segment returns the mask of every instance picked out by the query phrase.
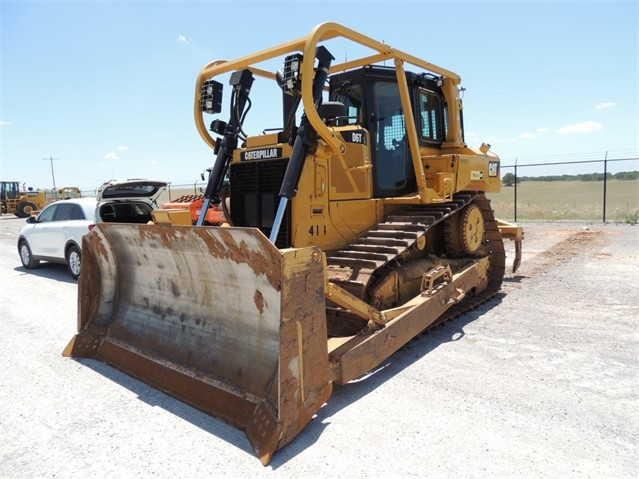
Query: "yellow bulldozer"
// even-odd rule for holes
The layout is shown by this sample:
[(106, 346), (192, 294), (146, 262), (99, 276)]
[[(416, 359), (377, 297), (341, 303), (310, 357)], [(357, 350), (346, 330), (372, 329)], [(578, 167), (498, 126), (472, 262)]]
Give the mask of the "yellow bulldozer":
[[(503, 238), (515, 240), (514, 270), (520, 264), (522, 227), (496, 220), (486, 194), (500, 190), (500, 161), (487, 144), (472, 149), (465, 143), (459, 75), (336, 23), (323, 23), (301, 38), (230, 61), (212, 61), (197, 76), (194, 108), (197, 131), (214, 152), (201, 215), (195, 225), (159, 224), (138, 225), (100, 223), (83, 239), (83, 270), (79, 280), (78, 331), (63, 352), (65, 356), (100, 359), (244, 431), (264, 466), (270, 462), (273, 453), (294, 439), (331, 396), (333, 384), (345, 384), (371, 370), (420, 333), (497, 295), (507, 266)], [(252, 105), (251, 92), (265, 92), (254, 103), (282, 98), (281, 116), (272, 112), (260, 134), (247, 135), (246, 118)], [(226, 219), (223, 226), (204, 226), (204, 216), (212, 199), (219, 198)], [(345, 45), (354, 46), (359, 55), (337, 64), (329, 47), (341, 54)], [(206, 124), (204, 116), (223, 112), (229, 115)], [(230, 97), (224, 98), (222, 78), (228, 78)]]

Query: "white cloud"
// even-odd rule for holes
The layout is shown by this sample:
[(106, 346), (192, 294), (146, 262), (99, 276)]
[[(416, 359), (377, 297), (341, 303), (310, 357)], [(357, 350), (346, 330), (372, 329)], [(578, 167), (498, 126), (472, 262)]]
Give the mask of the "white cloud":
[(189, 44), (191, 43), (191, 39), (183, 35), (179, 35), (178, 38), (178, 43), (185, 44)]
[(565, 126), (557, 130), (558, 133), (562, 134), (583, 133), (587, 133), (601, 130), (603, 127), (599, 124), (593, 121), (586, 121), (579, 123)]
[[(119, 157), (117, 153), (112, 151), (104, 155), (104, 160), (117, 160), (120, 158)], [(129, 149), (128, 146), (118, 146), (117, 148), (116, 146), (116, 151), (126, 151)]]
[(595, 109), (601, 109), (610, 108), (616, 105), (615, 103), (611, 102), (603, 102), (605, 103), (601, 103), (595, 106)]
[(12, 123), (8, 121), (0, 120), (0, 126), (8, 126), (12, 124)]
[(535, 136), (534, 134), (526, 132), (519, 135), (519, 138), (525, 139), (534, 138)]

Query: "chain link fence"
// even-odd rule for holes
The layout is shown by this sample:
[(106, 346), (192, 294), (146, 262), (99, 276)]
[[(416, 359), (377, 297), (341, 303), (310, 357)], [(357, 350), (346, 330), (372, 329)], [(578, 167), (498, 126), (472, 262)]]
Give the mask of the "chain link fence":
[(592, 221), (626, 223), (636, 224), (639, 220), (639, 157), (610, 159), (606, 157), (601, 160), (575, 161), (548, 163), (501, 165), (502, 187), (500, 193), (489, 194), (496, 216), (505, 220), (524, 221), (536, 220), (555, 221)]

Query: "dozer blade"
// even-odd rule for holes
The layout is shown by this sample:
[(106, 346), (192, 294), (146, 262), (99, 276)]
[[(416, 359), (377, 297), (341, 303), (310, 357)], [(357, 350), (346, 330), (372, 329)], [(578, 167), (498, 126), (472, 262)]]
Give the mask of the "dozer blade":
[(322, 254), (318, 248), (279, 250), (257, 229), (151, 225), (98, 224), (83, 240), (83, 262), (78, 295), (78, 331), (62, 354), (66, 356), (100, 359), (145, 382), (244, 431), (263, 464), (268, 464), (274, 452), (292, 440), (327, 400), (333, 390), (329, 377)]

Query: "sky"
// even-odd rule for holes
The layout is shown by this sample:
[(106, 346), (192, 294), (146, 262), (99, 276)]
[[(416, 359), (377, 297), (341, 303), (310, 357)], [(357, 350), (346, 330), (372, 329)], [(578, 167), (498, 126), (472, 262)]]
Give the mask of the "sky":
[[(459, 74), (462, 79), (466, 142), (473, 148), (488, 142), (505, 165), (565, 161), (639, 157), (639, 9), (637, 2), (514, 2), (345, 1), (341, 2), (222, 2), (85, 1), (81, 2), (17, 1), (0, 0), (1, 33), (0, 82), (0, 177), (38, 188), (69, 186), (94, 189), (107, 180), (117, 178), (156, 178), (181, 186), (198, 182), (202, 171), (214, 164), (213, 152), (198, 135), (193, 118), (194, 86), (200, 70), (212, 60), (235, 58), (305, 36), (319, 23), (333, 21)], [(246, 131), (251, 135), (281, 125), (281, 110), (269, 115), (272, 96), (250, 95), (256, 108), (247, 115)], [(338, 62), (348, 57), (348, 50), (332, 52)]]

